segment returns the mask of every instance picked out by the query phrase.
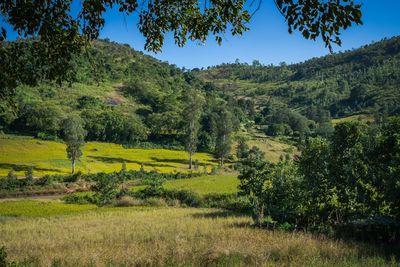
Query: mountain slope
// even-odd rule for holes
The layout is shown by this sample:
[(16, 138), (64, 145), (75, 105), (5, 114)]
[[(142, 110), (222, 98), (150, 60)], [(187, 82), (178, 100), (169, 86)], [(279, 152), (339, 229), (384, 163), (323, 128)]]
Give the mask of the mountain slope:
[(202, 71), (196, 71), (197, 76), (213, 84), (221, 91), (237, 98), (246, 98), (253, 99), (261, 111), (271, 100), (277, 105), (282, 105), (300, 111), (303, 115), (307, 115), (307, 110), (314, 105), (318, 109), (328, 110), (334, 118), (352, 115), (358, 113), (369, 113), (384, 112), (388, 114), (398, 114), (400, 98), (400, 37), (395, 37), (353, 50), (330, 55), (324, 57), (311, 59), (302, 63), (290, 65), (282, 64), (278, 67), (270, 66), (263, 66), (256, 61), (252, 65), (242, 64), (224, 64)]

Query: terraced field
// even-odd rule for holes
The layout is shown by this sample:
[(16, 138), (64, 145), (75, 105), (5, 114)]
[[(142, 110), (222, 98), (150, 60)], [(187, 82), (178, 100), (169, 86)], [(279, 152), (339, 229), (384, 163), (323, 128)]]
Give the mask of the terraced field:
[[(153, 170), (160, 172), (187, 171), (187, 153), (184, 151), (179, 151), (163, 149), (126, 149), (121, 145), (109, 143), (89, 142), (83, 147), (83, 155), (81, 159), (77, 164), (77, 171), (81, 171), (85, 173), (119, 171), (125, 162), (127, 169), (139, 170), (143, 162), (144, 169), (148, 171)], [(67, 158), (65, 150), (65, 144), (59, 142), (38, 140), (30, 138), (0, 138), (0, 176), (5, 176), (13, 168), (17, 175), (23, 175), (26, 170), (29, 166), (33, 166), (35, 176), (39, 176), (47, 174), (63, 174), (70, 173), (70, 162)], [(208, 169), (217, 164), (212, 155), (205, 153), (196, 153), (193, 158), (201, 164), (207, 165)]]

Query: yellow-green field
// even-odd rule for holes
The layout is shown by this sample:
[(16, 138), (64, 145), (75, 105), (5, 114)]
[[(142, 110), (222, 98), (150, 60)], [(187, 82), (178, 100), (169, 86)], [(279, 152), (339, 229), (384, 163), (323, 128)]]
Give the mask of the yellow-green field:
[[(186, 151), (181, 151), (162, 149), (126, 149), (121, 145), (109, 143), (93, 142), (87, 142), (83, 149), (83, 155), (76, 166), (77, 170), (84, 173), (107, 172), (119, 171), (125, 161), (127, 169), (138, 170), (144, 163), (144, 169), (148, 171), (154, 170), (160, 172), (173, 172), (177, 171), (182, 172), (188, 171), (188, 155)], [(5, 176), (10, 170), (14, 169), (16, 175), (22, 176), (29, 166), (34, 167), (34, 176), (41, 176), (47, 174), (65, 174), (70, 173), (71, 167), (66, 155), (65, 145), (61, 142), (47, 141), (30, 138), (14, 136), (5, 136), (0, 138), (0, 176)], [(280, 156), (289, 150), (293, 150), (292, 146), (282, 143), (270, 138), (253, 138), (249, 142), (250, 146), (256, 145), (266, 153), (266, 158), (271, 161), (278, 161)], [(217, 162), (210, 153), (195, 153), (194, 158), (202, 165), (207, 165), (207, 170), (210, 171), (212, 166), (216, 166)], [(198, 171), (204, 171), (201, 166)], [(231, 152), (234, 153), (235, 147)]]
[[(239, 181), (236, 174), (223, 174), (221, 175), (206, 175), (192, 178), (184, 179), (169, 180), (165, 182), (164, 188), (168, 189), (187, 190), (192, 191), (200, 195), (215, 194), (213, 193), (224, 194), (229, 194), (236, 193), (238, 190)], [(146, 186), (135, 186), (131, 189), (134, 191), (142, 189)]]
[[(125, 149), (121, 145), (109, 143), (91, 142), (87, 142), (83, 149), (83, 155), (81, 159), (77, 164), (77, 170), (86, 173), (119, 171), (124, 161), (128, 169), (138, 170), (144, 163), (144, 169), (148, 171), (153, 170), (160, 172), (188, 171), (187, 158), (189, 157), (185, 151), (179, 151), (163, 149)], [(38, 140), (30, 138), (0, 138), (0, 176), (6, 175), (11, 169), (15, 170), (17, 175), (23, 175), (26, 170), (29, 166), (33, 166), (35, 176), (40, 176), (46, 174), (63, 174), (70, 173), (71, 167), (66, 155), (65, 144), (59, 142)], [(212, 155), (205, 153), (195, 153), (194, 160), (199, 160), (199, 163), (208, 165), (209, 167), (217, 164), (213, 159)]]
[[(19, 201), (17, 202), (0, 202), (0, 246), (6, 246), (9, 261), (25, 261), (26, 265), (47, 266), (54, 264), (58, 266), (207, 266), (378, 266), (397, 266), (395, 259), (385, 259), (380, 250), (360, 244), (337, 241), (304, 233), (287, 233), (279, 231), (271, 231), (250, 227), (251, 217), (239, 216), (216, 209), (168, 208), (143, 208), (139, 207), (123, 208), (91, 208), (85, 211), (80, 210), (79, 205), (68, 205), (77, 209), (76, 213), (66, 212), (62, 215), (67, 205), (59, 205), (56, 200), (43, 204), (39, 201)], [(19, 209), (26, 210), (27, 205), (36, 211), (26, 214), (25, 211), (18, 213)], [(48, 213), (49, 205), (53, 207), (54, 214)], [(8, 213), (11, 205), (14, 214)]]

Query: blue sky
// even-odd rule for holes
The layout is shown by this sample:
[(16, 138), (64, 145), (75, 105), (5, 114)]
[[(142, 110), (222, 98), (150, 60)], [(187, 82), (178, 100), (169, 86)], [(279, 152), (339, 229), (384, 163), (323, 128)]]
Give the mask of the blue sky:
[[(212, 36), (205, 44), (191, 43), (182, 48), (176, 47), (171, 36), (167, 34), (162, 52), (156, 54), (144, 51), (144, 39), (137, 29), (137, 16), (126, 17), (119, 13), (116, 9), (107, 11), (105, 15), (106, 25), (101, 33), (101, 38), (105, 38), (122, 43), (127, 43), (136, 50), (140, 50), (159, 59), (179, 66), (188, 68), (212, 66), (225, 62), (233, 62), (238, 59), (242, 62), (252, 62), (255, 58), (264, 64), (279, 64), (280, 62), (295, 63), (314, 57), (325, 55), (330, 53), (321, 41), (304, 40), (300, 33), (289, 34), (284, 20), (274, 5), (272, 0), (263, 0), (261, 8), (254, 16), (249, 24), (250, 30), (237, 38), (227, 34), (221, 46), (217, 45)], [(334, 47), (334, 51), (346, 50), (359, 47), (365, 44), (380, 40), (385, 37), (400, 35), (400, 0), (364, 0), (358, 2), (363, 4), (363, 17), (364, 25), (351, 27), (342, 34), (343, 47)]]

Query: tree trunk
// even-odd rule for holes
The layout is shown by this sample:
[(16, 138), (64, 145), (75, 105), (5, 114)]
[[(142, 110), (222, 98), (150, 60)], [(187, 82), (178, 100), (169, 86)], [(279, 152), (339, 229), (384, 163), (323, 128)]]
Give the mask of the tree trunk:
[(189, 170), (192, 170), (193, 164), (192, 156), (192, 152), (189, 152)]
[(258, 223), (260, 228), (261, 228), (264, 220), (264, 204), (262, 204), (260, 208), (259, 221)]
[(74, 174), (75, 170), (75, 161), (73, 158), (72, 163), (72, 174)]

